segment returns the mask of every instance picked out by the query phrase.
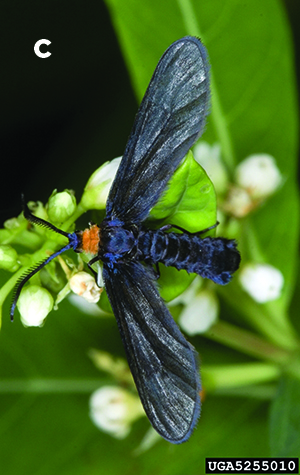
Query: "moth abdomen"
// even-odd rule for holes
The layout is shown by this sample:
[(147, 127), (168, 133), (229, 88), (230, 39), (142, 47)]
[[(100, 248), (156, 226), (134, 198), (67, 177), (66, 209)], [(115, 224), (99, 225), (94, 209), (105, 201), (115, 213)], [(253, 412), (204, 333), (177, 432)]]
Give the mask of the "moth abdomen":
[(141, 232), (139, 239), (139, 248), (142, 260), (146, 260), (155, 264), (160, 262), (167, 266), (171, 266), (179, 270), (183, 269), (190, 273), (196, 273), (203, 277), (208, 278), (219, 284), (227, 284), (231, 279), (233, 273), (238, 269), (240, 261), (240, 255), (236, 248), (236, 241), (223, 238), (214, 238), (210, 237), (202, 238), (198, 234), (166, 232), (159, 230), (148, 230)]

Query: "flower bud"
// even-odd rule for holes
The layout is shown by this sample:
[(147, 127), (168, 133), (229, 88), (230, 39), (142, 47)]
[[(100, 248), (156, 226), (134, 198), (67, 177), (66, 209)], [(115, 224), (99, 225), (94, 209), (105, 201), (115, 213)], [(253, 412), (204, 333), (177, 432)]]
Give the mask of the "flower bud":
[(4, 227), (6, 230), (13, 231), (18, 231), (20, 228), (21, 222), (24, 218), (20, 216), (18, 217), (16, 217), (8, 219), (4, 222)]
[(53, 299), (51, 294), (46, 289), (41, 287), (37, 285), (29, 285), (23, 289), (19, 298), (17, 305), (21, 316), (21, 320), (24, 326), (42, 326), (44, 320), (53, 307)]
[(48, 220), (48, 215), (46, 210), (45, 207), (41, 201), (33, 202), (35, 201), (30, 201), (29, 203), (28, 201), (28, 206), (32, 213), (36, 216), (43, 219)]
[(284, 278), (281, 272), (276, 268), (267, 264), (259, 264), (249, 263), (240, 271), (239, 278), (240, 282), (244, 290), (258, 303), (263, 303), (280, 298), (281, 293), (284, 282)]
[(203, 290), (196, 294), (185, 307), (181, 313), (179, 319), (179, 324), (184, 331), (189, 335), (201, 334), (205, 332), (214, 324), (217, 319), (219, 311), (219, 304), (214, 292), (207, 290)]
[(216, 192), (220, 194), (225, 192), (227, 188), (228, 184), (228, 175), (225, 167), (221, 159), (221, 149), (219, 144), (211, 145), (204, 141), (199, 141), (195, 146), (193, 150), (193, 154), (195, 159), (205, 170), (207, 174), (212, 181), (215, 188)]
[[(33, 215), (38, 217), (47, 221), (49, 221), (49, 219), (48, 214), (44, 205), (41, 201), (33, 202), (35, 201), (29, 201), (27, 204), (29, 208)], [(34, 229), (35, 233), (32, 233), (32, 237), (35, 234), (39, 235), (37, 236), (42, 236), (44, 237), (46, 235), (53, 236), (53, 232), (49, 230), (46, 228), (39, 226), (34, 226)], [(28, 223), (24, 216), (23, 215), (23, 219), (25, 222), (27, 228), (28, 224)]]
[(17, 261), (18, 257), (16, 250), (9, 245), (0, 245), (0, 268), (7, 270), (11, 272), (15, 272), (19, 267), (19, 265)]
[(94, 349), (90, 349), (88, 354), (97, 368), (111, 375), (117, 381), (121, 383), (129, 384), (134, 385), (133, 378), (129, 369), (127, 361), (125, 359), (116, 357), (107, 352), (102, 351)]
[(120, 439), (125, 438), (130, 431), (133, 422), (145, 414), (140, 401), (138, 397), (130, 392), (119, 387), (109, 386), (105, 386), (95, 391), (90, 398), (90, 416), (95, 425), (105, 432), (109, 433), (113, 436)]
[(245, 216), (254, 208), (254, 204), (250, 196), (246, 190), (242, 188), (236, 187), (238, 186), (234, 186), (230, 188), (230, 189), (226, 200), (223, 205), (224, 210), (237, 218), (240, 218)]
[(122, 157), (120, 157), (115, 159), (110, 162), (106, 162), (93, 173), (87, 183), (80, 203), (86, 210), (91, 209), (104, 209), (105, 207), (107, 198), (113, 181), (120, 163)]
[(76, 208), (76, 200), (74, 195), (70, 190), (66, 190), (63, 192), (59, 192), (54, 191), (49, 199), (48, 204), (48, 212), (49, 220), (55, 223), (62, 223), (66, 221), (70, 216), (72, 216)]
[(75, 274), (71, 277), (69, 282), (71, 290), (76, 294), (82, 297), (86, 300), (91, 303), (96, 303), (99, 301), (101, 293), (102, 293), (103, 289), (98, 287), (93, 276), (84, 271), (80, 271)]
[(241, 162), (236, 169), (235, 176), (236, 174), (236, 182), (242, 187), (247, 190), (250, 196), (254, 199), (262, 199), (275, 192), (282, 180), (282, 177), (280, 172), (273, 157), (267, 154), (257, 154), (250, 156)]

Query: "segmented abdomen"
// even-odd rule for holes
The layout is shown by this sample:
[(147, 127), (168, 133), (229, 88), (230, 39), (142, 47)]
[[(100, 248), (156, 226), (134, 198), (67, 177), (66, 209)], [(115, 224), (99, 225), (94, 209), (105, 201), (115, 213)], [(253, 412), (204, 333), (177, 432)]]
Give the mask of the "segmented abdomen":
[(219, 284), (227, 284), (231, 279), (232, 273), (238, 269), (240, 261), (240, 255), (236, 248), (236, 241), (223, 238), (215, 238), (207, 237), (202, 239), (198, 234), (176, 233), (172, 232), (168, 233), (158, 230), (148, 230), (140, 232), (138, 247), (141, 254), (141, 259), (155, 264), (160, 262), (167, 266), (172, 266), (179, 270), (184, 269), (190, 273), (196, 273), (202, 276), (210, 279)]

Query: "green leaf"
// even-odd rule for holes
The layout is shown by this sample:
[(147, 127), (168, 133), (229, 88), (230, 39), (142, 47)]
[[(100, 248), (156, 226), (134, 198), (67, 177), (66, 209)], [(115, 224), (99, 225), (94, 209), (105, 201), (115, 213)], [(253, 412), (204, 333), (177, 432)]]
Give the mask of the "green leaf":
[(168, 302), (180, 295), (183, 291), (187, 289), (190, 284), (196, 276), (196, 274), (189, 274), (183, 270), (179, 271), (172, 267), (159, 266), (160, 276), (157, 283), (158, 283), (159, 292), (163, 299)]
[(298, 457), (300, 453), (300, 383), (299, 379), (284, 376), (281, 380), (279, 386), (277, 395), (271, 405), (270, 422), (270, 437), (271, 457)]
[(159, 201), (150, 212), (149, 219), (161, 220), (167, 224), (171, 223), (182, 227), (190, 232), (197, 232), (203, 230), (216, 223), (216, 197), (214, 188), (208, 176), (201, 166), (195, 161), (191, 152), (189, 152), (185, 159), (175, 172), (168, 186), (167, 190)]
[(299, 229), (299, 201), (296, 188), (296, 174), (298, 139), (297, 101), (291, 37), (282, 3), (278, 0), (267, 1), (253, 0), (243, 4), (235, 1), (214, 0), (205, 2), (190, 0), (167, 0), (163, 2), (159, 0), (126, 0), (106, 0), (137, 96), (141, 99), (157, 63), (164, 50), (175, 40), (188, 34), (199, 36), (207, 47), (211, 65), (211, 112), (204, 137), (209, 143), (220, 142), (224, 162), (232, 173), (235, 165), (249, 155), (255, 153), (269, 153), (275, 158), (284, 178), (283, 186), (275, 195), (250, 216), (241, 232), (242, 263), (258, 257), (280, 269), (286, 279), (281, 299), (276, 302), (276, 318), (284, 320), (284, 314), (292, 295), (295, 283)]
[(104, 289), (101, 295), (100, 301), (99, 301), (98, 305), (103, 311), (108, 313), (113, 314), (111, 306), (105, 289)]

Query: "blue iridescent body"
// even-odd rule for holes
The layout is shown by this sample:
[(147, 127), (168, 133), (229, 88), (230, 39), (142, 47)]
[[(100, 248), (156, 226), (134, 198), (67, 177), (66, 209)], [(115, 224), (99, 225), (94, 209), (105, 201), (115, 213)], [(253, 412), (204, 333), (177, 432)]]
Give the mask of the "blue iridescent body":
[(99, 255), (102, 261), (107, 263), (112, 269), (115, 265), (129, 260), (144, 261), (151, 265), (161, 263), (165, 265), (175, 267), (178, 271), (183, 269), (190, 273), (196, 273), (204, 278), (208, 278), (218, 284), (224, 285), (230, 281), (232, 276), (232, 268), (237, 268), (240, 260), (235, 241), (223, 238), (215, 238), (209, 237), (201, 238), (200, 233), (184, 233), (167, 232), (161, 229), (155, 230), (145, 229), (140, 226), (133, 225), (131, 229), (127, 227), (120, 221), (114, 221), (102, 222), (99, 233), (101, 242), (99, 250)]

